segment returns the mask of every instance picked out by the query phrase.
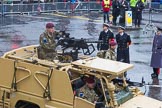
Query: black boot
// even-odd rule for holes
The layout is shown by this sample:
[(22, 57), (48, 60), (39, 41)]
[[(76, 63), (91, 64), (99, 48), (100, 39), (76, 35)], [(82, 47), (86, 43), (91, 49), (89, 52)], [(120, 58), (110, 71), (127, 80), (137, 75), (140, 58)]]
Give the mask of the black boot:
[(158, 68), (153, 68), (153, 72), (155, 72), (151, 74), (151, 77), (154, 78), (158, 78)]
[(158, 78), (158, 75), (156, 73), (152, 73), (151, 75), (152, 79), (154, 78)]

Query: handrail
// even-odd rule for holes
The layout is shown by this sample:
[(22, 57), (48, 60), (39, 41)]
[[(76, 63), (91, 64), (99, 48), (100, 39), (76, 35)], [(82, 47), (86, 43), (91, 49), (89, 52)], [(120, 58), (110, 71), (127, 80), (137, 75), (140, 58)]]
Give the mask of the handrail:
[[(44, 91), (43, 96), (45, 98), (48, 100), (51, 100), (51, 96), (50, 93), (51, 95), (50, 88), (50, 82), (53, 71), (53, 69), (52, 67), (49, 73), (41, 71), (36, 71), (34, 75), (34, 77), (39, 84), (40, 84)], [(42, 75), (47, 76), (48, 80), (47, 81), (47, 83), (45, 87), (39, 79), (38, 80), (37, 74), (38, 74)]]
[[(30, 70), (23, 67), (19, 66), (16, 67), (16, 60), (14, 63), (14, 73), (12, 82), (11, 87), (13, 90), (13, 91), (17, 91), (17, 83), (18, 83), (26, 79), (31, 76), (31, 71)], [(20, 78), (22, 79), (16, 80), (17, 79), (16, 74), (17, 76), (17, 70), (22, 70), (29, 73), (27, 76)]]
[(40, 84), (44, 91), (46, 88), (39, 79), (38, 80), (37, 74), (43, 75), (48, 77), (48, 76), (47, 72), (40, 71), (36, 71), (34, 74), (34, 77), (36, 81)]
[(30, 73), (26, 76), (22, 78), (15, 82), (18, 83), (26, 79), (31, 76), (31, 71), (30, 70), (23, 67), (18, 66), (18, 67), (15, 68), (17, 69), (25, 71), (23, 72), (27, 72)]

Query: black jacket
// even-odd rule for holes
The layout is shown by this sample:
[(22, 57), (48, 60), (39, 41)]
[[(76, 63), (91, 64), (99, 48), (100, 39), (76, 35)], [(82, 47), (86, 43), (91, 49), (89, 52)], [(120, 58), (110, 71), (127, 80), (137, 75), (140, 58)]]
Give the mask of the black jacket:
[(99, 43), (97, 46), (97, 49), (100, 50), (108, 50), (109, 46), (109, 41), (110, 39), (114, 39), (114, 35), (109, 29), (107, 33), (104, 31), (101, 32), (98, 40), (103, 40), (103, 43)]
[(128, 11), (128, 2), (126, 1), (124, 1), (120, 3), (120, 15), (123, 17), (125, 17), (125, 11)]
[(112, 10), (113, 8), (112, 13), (114, 17), (114, 15), (118, 16), (120, 13), (120, 5), (119, 1), (115, 0), (114, 0), (112, 4)]
[(118, 34), (116, 36), (116, 40), (118, 45), (117, 52), (117, 61), (125, 62), (126, 63), (130, 63), (129, 52), (129, 47), (128, 42), (130, 44), (131, 43), (131, 39), (129, 35), (125, 33), (121, 36), (122, 35)]
[(118, 46), (119, 49), (123, 49), (128, 48), (128, 47), (127, 43), (131, 43), (131, 40), (130, 35), (129, 35), (125, 33), (121, 36), (122, 35), (118, 34), (116, 35), (116, 39)]
[(145, 7), (144, 8), (144, 3), (142, 1), (138, 1), (136, 4), (135, 9), (136, 7), (136, 11), (142, 11)]

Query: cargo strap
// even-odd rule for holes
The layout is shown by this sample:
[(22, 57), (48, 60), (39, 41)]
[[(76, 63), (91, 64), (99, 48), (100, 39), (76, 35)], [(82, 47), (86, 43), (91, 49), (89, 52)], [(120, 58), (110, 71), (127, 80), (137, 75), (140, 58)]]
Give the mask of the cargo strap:
[(17, 91), (17, 87), (16, 78), (16, 72), (17, 70), (16, 65), (16, 61), (14, 61), (14, 73), (12, 82), (11, 86), (11, 90), (12, 89), (15, 91)]
[(44, 91), (43, 97), (49, 99), (47, 100), (51, 100), (51, 96), (50, 85), (50, 81), (52, 76), (53, 70), (53, 68), (50, 68), (50, 73), (48, 75), (48, 79), (45, 90)]
[[(28, 69), (20, 66), (16, 66), (17, 61), (14, 61), (14, 75), (13, 75), (13, 80), (12, 80), (11, 89), (13, 89), (14, 91), (17, 91), (17, 83), (18, 83), (28, 78), (31, 76), (31, 71)], [(17, 74), (17, 70), (23, 70), (23, 72), (27, 72), (29, 74), (17, 80), (16, 75)], [(22, 71), (21, 72), (22, 72)]]

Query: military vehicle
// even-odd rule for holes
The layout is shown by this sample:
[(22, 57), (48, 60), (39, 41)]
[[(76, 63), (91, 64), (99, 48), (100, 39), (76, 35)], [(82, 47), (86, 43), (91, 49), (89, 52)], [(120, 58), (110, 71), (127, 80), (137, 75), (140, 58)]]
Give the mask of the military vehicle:
[[(145, 96), (143, 94), (137, 87), (128, 86), (124, 76), (124, 72), (129, 70), (134, 67), (132, 64), (128, 64), (115, 61), (108, 60), (95, 57), (80, 57), (80, 59), (69, 63), (61, 63), (58, 61), (53, 62), (45, 60), (38, 59), (37, 48), (39, 46), (28, 46), (13, 50), (4, 54), (0, 59), (0, 108), (162, 108), (162, 102)], [(100, 89), (102, 93), (103, 100), (93, 103), (83, 98), (79, 97), (75, 95), (75, 90), (80, 88), (82, 86), (79, 86), (84, 76), (88, 77), (89, 76), (94, 76), (99, 85)], [(122, 83), (114, 83), (113, 79), (118, 79), (118, 78), (122, 79)]]

